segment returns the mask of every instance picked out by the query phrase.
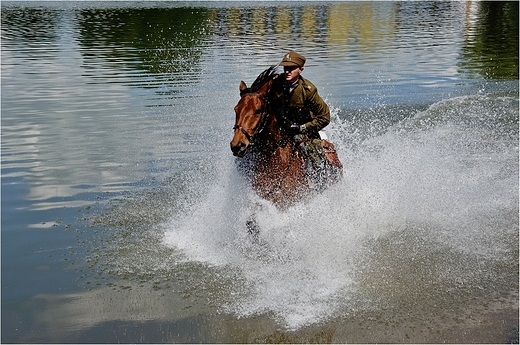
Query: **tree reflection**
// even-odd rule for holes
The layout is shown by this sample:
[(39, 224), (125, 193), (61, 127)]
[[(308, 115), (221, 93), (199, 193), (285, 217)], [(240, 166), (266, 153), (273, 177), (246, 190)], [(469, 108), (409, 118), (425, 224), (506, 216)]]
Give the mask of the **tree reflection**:
[(518, 2), (490, 2), (480, 3), (474, 20), (470, 20), (465, 43), (462, 54), (464, 58), (461, 59), (460, 66), (465, 70), (479, 73), (482, 77), (492, 79), (518, 79), (519, 75), (518, 56), (519, 44), (519, 34), (518, 15), (519, 11)]
[(7, 39), (12, 40), (15, 36), (17, 39), (14, 43), (38, 44), (39, 45), (53, 43), (58, 39), (59, 35), (60, 12), (58, 11), (45, 8), (29, 8), (25, 9), (20, 7), (3, 7), (1, 12), (2, 34), (2, 40)]
[[(195, 68), (200, 59), (202, 50), (197, 48), (203, 44), (205, 29), (206, 10), (189, 8), (124, 8), (110, 9), (89, 9), (81, 10), (78, 14), (79, 38), (82, 53), (86, 59), (99, 58), (112, 58), (121, 59), (132, 68), (146, 70), (152, 73), (173, 73)], [(111, 50), (107, 50), (106, 47), (115, 47)], [(105, 48), (99, 51), (95, 48)]]

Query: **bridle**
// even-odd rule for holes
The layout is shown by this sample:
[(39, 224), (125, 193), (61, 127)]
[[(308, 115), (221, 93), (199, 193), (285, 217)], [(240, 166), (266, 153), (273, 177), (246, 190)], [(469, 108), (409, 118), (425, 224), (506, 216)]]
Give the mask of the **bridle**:
[[(264, 131), (267, 125), (268, 121), (268, 110), (269, 102), (267, 98), (256, 92), (251, 92), (250, 89), (246, 89), (241, 92), (241, 97), (248, 95), (254, 96), (259, 98), (263, 103), (262, 111), (260, 115), (260, 120), (258, 124), (254, 129), (252, 134), (249, 134), (246, 129), (236, 124), (234, 125), (233, 130), (240, 130), (248, 140), (250, 147), (254, 145), (253, 139), (258, 135)], [(280, 189), (283, 182), (288, 175), (288, 172), (295, 159), (297, 158), (297, 150), (295, 145), (293, 148), (293, 153), (289, 162), (285, 170), (281, 175), (277, 183), (266, 195), (271, 195), (276, 191)], [(275, 143), (277, 147), (285, 147), (288, 141), (287, 139), (285, 140), (283, 139)]]
[(269, 104), (269, 100), (260, 94), (256, 93), (248, 92), (247, 89), (241, 92), (241, 97), (248, 95), (254, 96), (259, 98), (263, 103), (262, 111), (260, 115), (260, 120), (257, 126), (253, 130), (252, 134), (248, 133), (248, 131), (242, 127), (236, 124), (234, 125), (233, 130), (240, 130), (249, 141), (249, 145), (253, 145), (254, 141), (253, 140), (257, 135), (263, 132), (267, 125), (268, 120), (267, 111)]

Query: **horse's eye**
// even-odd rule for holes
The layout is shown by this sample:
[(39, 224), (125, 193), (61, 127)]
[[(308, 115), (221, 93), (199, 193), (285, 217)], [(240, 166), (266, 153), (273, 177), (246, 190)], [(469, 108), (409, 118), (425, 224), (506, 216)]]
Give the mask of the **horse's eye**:
[(255, 112), (255, 114), (259, 115), (260, 113), (261, 115), (262, 110), (260, 109), (256, 109)]

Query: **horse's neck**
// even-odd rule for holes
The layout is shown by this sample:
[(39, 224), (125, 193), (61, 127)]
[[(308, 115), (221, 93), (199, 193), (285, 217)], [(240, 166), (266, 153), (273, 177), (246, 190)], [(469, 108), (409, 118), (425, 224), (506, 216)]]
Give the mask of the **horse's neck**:
[(262, 137), (263, 145), (268, 146), (276, 146), (281, 141), (282, 137), (280, 126), (274, 113), (268, 108), (268, 115), (269, 117)]
[[(262, 142), (261, 146), (270, 147), (273, 151), (282, 141), (282, 134), (280, 124), (278, 120), (274, 111), (269, 103), (266, 110), (268, 118), (267, 120), (266, 127), (262, 136)], [(259, 92), (266, 100), (268, 97), (268, 91), (272, 83), (272, 79), (262, 87)]]

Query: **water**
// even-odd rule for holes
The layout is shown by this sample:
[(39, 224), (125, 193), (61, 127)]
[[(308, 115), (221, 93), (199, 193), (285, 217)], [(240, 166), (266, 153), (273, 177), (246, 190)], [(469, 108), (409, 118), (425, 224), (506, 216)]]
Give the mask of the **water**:
[[(518, 3), (452, 2), (242, 3), (2, 2), (2, 342), (243, 342), (518, 342)], [(344, 165), (345, 177), (337, 186), (283, 213), (257, 197), (237, 173), (229, 148), (240, 79), (250, 84), (263, 69), (279, 61), (288, 48), (300, 51), (308, 60), (304, 74), (315, 84), (332, 109), (332, 121), (327, 131)], [(253, 211), (258, 214), (261, 244), (252, 243), (245, 230), (245, 221)]]

